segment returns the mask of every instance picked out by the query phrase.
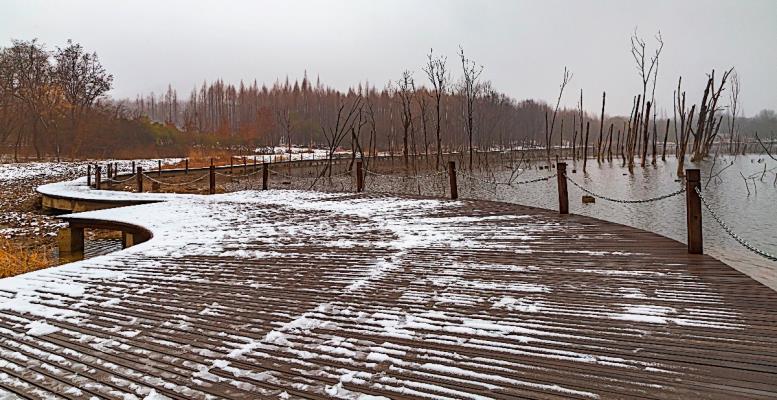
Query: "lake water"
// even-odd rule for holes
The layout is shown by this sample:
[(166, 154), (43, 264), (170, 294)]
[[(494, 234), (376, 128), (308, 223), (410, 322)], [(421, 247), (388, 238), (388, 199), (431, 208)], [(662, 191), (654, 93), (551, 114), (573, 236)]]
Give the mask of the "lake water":
[[(736, 233), (756, 247), (773, 255), (777, 255), (777, 188), (775, 184), (776, 162), (764, 156), (719, 157), (715, 165), (713, 175), (725, 168), (717, 177), (708, 182), (712, 161), (708, 160), (695, 164), (686, 162), (686, 168), (697, 168), (701, 169), (703, 194), (714, 210)], [(636, 166), (632, 175), (618, 162), (598, 164), (596, 160), (589, 160), (586, 174), (582, 174), (582, 162), (568, 161), (567, 173), (570, 178), (587, 189), (599, 194), (618, 199), (645, 199), (673, 192), (682, 187), (676, 175), (677, 163), (673, 156), (665, 162), (658, 160), (656, 165), (643, 168)], [(569, 183), (570, 212), (623, 224), (658, 233), (682, 242), (686, 242), (686, 227), (685, 194), (654, 202), (639, 204), (625, 204), (597, 199), (594, 204), (583, 204), (581, 198), (584, 192)], [(730, 238), (705, 209), (703, 219), (704, 249), (709, 254), (777, 289), (777, 262), (771, 261), (753, 253)], [(551, 209), (558, 208), (556, 179), (511, 187), (499, 185), (495, 191), (493, 187), (466, 177), (459, 177), (460, 197), (486, 198)], [(534, 167), (523, 172), (514, 180), (521, 181), (553, 174), (556, 170), (539, 170)], [(498, 181), (507, 181), (512, 173), (506, 168), (494, 176)], [(756, 178), (747, 180), (747, 189), (742, 175)]]

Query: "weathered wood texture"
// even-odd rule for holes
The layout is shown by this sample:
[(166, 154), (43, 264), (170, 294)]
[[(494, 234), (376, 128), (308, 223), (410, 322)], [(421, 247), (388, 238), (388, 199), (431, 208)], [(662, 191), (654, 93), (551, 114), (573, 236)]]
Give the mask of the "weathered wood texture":
[[(0, 306), (0, 386), (25, 398), (119, 398), (127, 392), (140, 397), (151, 389), (173, 399), (234, 398), (326, 398), (360, 393), (391, 398), (607, 398), (736, 399), (777, 397), (777, 294), (709, 256), (688, 254), (684, 245), (652, 233), (584, 217), (495, 202), (459, 201), (437, 210), (380, 208), (384, 195), (331, 195), (320, 210), (233, 201), (192, 205), (189, 212), (232, 218), (231, 234), (220, 234), (218, 246), (234, 255), (165, 256), (130, 251), (113, 255), (104, 266), (125, 278), (96, 286), (97, 278), (60, 272), (61, 279), (90, 286), (86, 297), (72, 298), (53, 289), (40, 300), (46, 305), (69, 306), (87, 316), (74, 319), (46, 319), (60, 331), (40, 336), (25, 334), (31, 317)], [(434, 233), (452, 238), (401, 248), (381, 245), (391, 234), (386, 224), (414, 224), (418, 229), (433, 225)], [(355, 214), (337, 213), (338, 201), (367, 198)], [(240, 240), (240, 232), (265, 230), (268, 235), (252, 241)], [(0, 301), (12, 301), (16, 293), (0, 285)], [(138, 206), (159, 213), (165, 203)], [(315, 231), (322, 223), (329, 227), (325, 238)]]

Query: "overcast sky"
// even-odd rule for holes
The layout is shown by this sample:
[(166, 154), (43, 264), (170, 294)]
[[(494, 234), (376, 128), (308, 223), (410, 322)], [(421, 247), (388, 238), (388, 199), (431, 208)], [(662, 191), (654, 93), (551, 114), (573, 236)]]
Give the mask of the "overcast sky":
[(194, 85), (220, 78), (230, 82), (258, 80), (269, 84), (288, 75), (293, 81), (307, 70), (312, 79), (319, 75), (323, 83), (342, 89), (365, 80), (382, 87), (388, 80), (396, 80), (404, 69), (414, 70), (416, 81), (426, 82), (420, 69), (430, 48), (448, 57), (456, 79), (460, 75), (456, 57), (458, 46), (485, 68), (482, 77), (492, 81), (495, 87), (517, 99), (535, 98), (554, 103), (565, 64), (575, 74), (562, 103), (573, 107), (582, 87), (587, 110), (599, 110), (602, 91), (608, 91), (608, 113), (628, 114), (632, 96), (642, 90), (631, 56), (629, 38), (636, 27), (653, 48), (653, 35), (660, 29), (666, 44), (661, 58), (657, 96), (659, 108), (671, 113), (672, 92), (680, 75), (693, 102), (699, 102), (708, 71), (736, 67), (742, 81), (742, 106), (749, 116), (764, 108), (777, 108), (777, 1), (472, 1), (170, 1), (74, 1), (0, 0), (0, 43), (7, 46), (12, 38), (27, 39), (38, 38), (50, 47), (61, 46), (70, 38), (97, 53), (106, 67), (115, 77), (114, 98), (133, 97), (138, 93), (163, 92), (170, 82), (185, 98)]

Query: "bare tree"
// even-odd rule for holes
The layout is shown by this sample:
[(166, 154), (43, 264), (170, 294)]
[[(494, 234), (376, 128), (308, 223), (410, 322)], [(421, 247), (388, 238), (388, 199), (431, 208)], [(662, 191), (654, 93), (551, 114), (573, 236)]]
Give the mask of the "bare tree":
[[(328, 161), (325, 168), (321, 172), (318, 177), (322, 177), (328, 173), (331, 177), (332, 162), (336, 151), (344, 139), (358, 121), (363, 108), (362, 95), (358, 94), (349, 93), (349, 95), (342, 95), (338, 96), (336, 101), (334, 118), (328, 125), (321, 124), (321, 131), (327, 143), (328, 149)], [(311, 187), (316, 183), (315, 180)]]
[(78, 150), (78, 146), (81, 142), (78, 127), (83, 115), (88, 112), (98, 99), (111, 89), (114, 75), (109, 74), (100, 63), (96, 53), (87, 53), (81, 45), (68, 40), (66, 48), (58, 48), (54, 56), (56, 63), (56, 67), (54, 71), (56, 81), (62, 89), (64, 97), (70, 105), (68, 114), (72, 139), (76, 144), (71, 149), (71, 158)]
[(449, 74), (446, 68), (447, 57), (442, 56), (434, 57), (432, 49), (428, 55), (428, 60), (423, 69), (432, 85), (432, 94), (435, 101), (435, 110), (436, 122), (435, 126), (437, 155), (436, 156), (436, 169), (439, 169), (441, 164), (442, 150), (441, 127), (441, 113), (442, 99), (447, 93), (450, 80)]
[(479, 96), (481, 91), (481, 86), (479, 82), (479, 78), (483, 70), (483, 66), (479, 66), (472, 60), (465, 57), (463, 47), (459, 46), (460, 52), (459, 54), (462, 66), (463, 76), (460, 90), (465, 104), (465, 127), (468, 139), (469, 159), (469, 169), (472, 170), (473, 158), (474, 115), (474, 105), (476, 100)]
[[(547, 162), (550, 163), (551, 159), (550, 152), (555, 123), (560, 104), (565, 88), (572, 78), (572, 74), (565, 65), (562, 80), (562, 81), (559, 87), (559, 93), (550, 123), (548, 127), (548, 116), (546, 110), (545, 117), (545, 136), (546, 154)], [(582, 98), (582, 91), (581, 96)]]
[(729, 97), (729, 132), (730, 136), (729, 143), (729, 154), (737, 154), (739, 149), (734, 147), (734, 141), (739, 142), (739, 138), (737, 133), (738, 127), (736, 118), (739, 112), (738, 107), (739, 104), (740, 80), (736, 70), (731, 74)]
[[(57, 94), (52, 88), (54, 81), (53, 68), (49, 62), (49, 52), (35, 39), (31, 41), (13, 40), (10, 48), (5, 49), (3, 60), (5, 73), (10, 81), (9, 93), (22, 103), (31, 121), (31, 139), (37, 158), (41, 158), (41, 139), (42, 133), (48, 130), (52, 111), (56, 108)], [(17, 145), (21, 142), (22, 131), (20, 130)], [(58, 140), (54, 145), (58, 147)]]
[[(633, 135), (641, 135), (641, 140), (638, 138), (632, 138), (632, 143), (636, 144), (639, 140), (642, 146), (642, 155), (641, 166), (645, 167), (646, 150), (648, 130), (649, 124), (642, 124), (642, 118), (649, 119), (649, 114), (645, 109), (648, 103), (652, 104), (652, 102), (648, 102), (646, 98), (648, 84), (651, 80), (651, 76), (658, 63), (659, 57), (664, 45), (660, 30), (655, 37), (657, 42), (657, 48), (652, 56), (647, 61), (647, 45), (645, 40), (638, 36), (636, 28), (631, 38), (631, 53), (635, 61), (637, 70), (641, 80), (642, 88), (642, 107), (634, 122)], [(653, 77), (654, 86), (657, 75)], [(645, 128), (640, 130), (644, 126)]]
[(427, 100), (428, 96), (428, 92), (422, 88), (421, 91), (416, 98), (419, 106), (420, 116), (423, 134), (423, 139), (424, 151), (425, 157), (428, 164), (429, 153), (428, 130), (428, 105)]
[(403, 131), (403, 158), (405, 167), (407, 169), (410, 150), (409, 145), (409, 137), (414, 129), (412, 109), (415, 92), (415, 86), (412, 71), (406, 70), (402, 74), (402, 78), (396, 82), (397, 84), (397, 94), (401, 103), (402, 110), (401, 115), (401, 119)]
[(677, 156), (678, 161), (677, 174), (679, 176), (684, 176), (684, 167), (685, 157), (690, 136), (693, 134), (692, 129), (692, 123), (694, 116), (696, 105), (691, 106), (690, 111), (686, 110), (686, 93), (681, 90), (682, 77), (680, 77), (678, 81), (678, 87), (676, 91), (676, 98), (675, 105), (676, 113), (679, 117), (680, 125)]
[(719, 84), (716, 86), (714, 69), (709, 75), (699, 110), (696, 133), (694, 135), (693, 154), (692, 161), (698, 161), (709, 155), (710, 149), (718, 134), (722, 120), (722, 115), (716, 119), (716, 113), (722, 110), (718, 106), (718, 102), (729, 76), (733, 71), (733, 67), (724, 73)]

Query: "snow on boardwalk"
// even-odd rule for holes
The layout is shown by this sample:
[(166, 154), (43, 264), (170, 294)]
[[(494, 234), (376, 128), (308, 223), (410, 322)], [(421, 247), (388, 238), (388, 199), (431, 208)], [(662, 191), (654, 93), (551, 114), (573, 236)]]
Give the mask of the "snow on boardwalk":
[(291, 191), (267, 191), (208, 196), (165, 197), (170, 201), (77, 214), (83, 218), (107, 219), (143, 225), (154, 232), (152, 240), (113, 254), (0, 281), (0, 396), (31, 398), (201, 399), (210, 398), (410, 398), (497, 399), (520, 398), (761, 398), (777, 396), (777, 294), (708, 256), (688, 256), (683, 245), (650, 233), (578, 216), (560, 216), (553, 212), (493, 202), (429, 200), (372, 195), (327, 194)]

